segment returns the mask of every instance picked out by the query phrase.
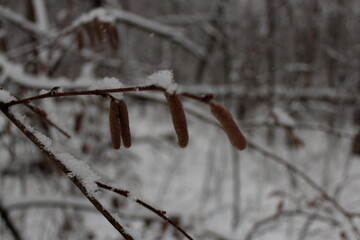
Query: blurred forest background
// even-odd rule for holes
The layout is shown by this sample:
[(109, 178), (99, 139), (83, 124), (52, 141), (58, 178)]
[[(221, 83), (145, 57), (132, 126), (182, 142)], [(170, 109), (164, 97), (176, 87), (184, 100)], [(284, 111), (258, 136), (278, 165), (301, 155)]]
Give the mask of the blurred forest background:
[[(157, 70), (171, 69), (181, 90), (198, 94), (210, 93), (233, 113), (250, 144), (245, 151), (239, 152), (233, 149), (226, 136), (214, 123), (205, 106), (186, 100), (184, 104), (188, 119), (190, 142), (186, 149), (178, 148), (165, 101), (161, 95), (149, 93), (124, 94), (129, 107), (130, 121), (134, 140), (131, 149), (112, 150), (107, 122), (108, 102), (97, 96), (39, 100), (35, 103), (72, 136), (70, 140), (29, 111), (26, 118), (53, 140), (57, 148), (73, 154), (90, 165), (104, 178), (122, 188), (131, 190), (135, 195), (163, 210), (195, 239), (225, 240), (238, 239), (359, 239), (360, 215), (360, 0), (199, 0), (195, 1), (185, 0), (0, 0), (0, 83), (2, 88), (21, 98), (39, 94), (40, 90), (59, 86), (66, 90), (87, 89), (91, 83), (106, 77), (115, 77), (128, 86), (145, 85), (147, 77)], [(17, 239), (4, 222), (5, 215), (13, 222), (23, 239), (45, 240), (50, 239), (122, 239), (119, 235), (87, 201), (70, 181), (2, 115), (0, 121), (0, 239)], [(152, 213), (119, 196), (104, 194), (102, 202), (116, 213), (137, 239), (185, 239), (178, 232)]]

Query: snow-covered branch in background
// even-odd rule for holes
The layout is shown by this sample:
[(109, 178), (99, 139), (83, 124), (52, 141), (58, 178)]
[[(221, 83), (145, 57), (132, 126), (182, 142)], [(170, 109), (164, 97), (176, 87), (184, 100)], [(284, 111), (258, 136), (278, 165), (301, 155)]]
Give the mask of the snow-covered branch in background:
[(38, 27), (38, 26), (33, 23), (32, 23), (23, 17), (19, 14), (11, 10), (0, 5), (0, 16), (3, 18), (1, 19), (7, 21), (15, 25), (21, 29), (34, 34), (40, 37), (46, 38), (50, 36), (54, 36), (56, 34), (55, 33), (51, 31), (45, 32)]
[(276, 99), (290, 101), (319, 101), (328, 102), (334, 104), (342, 104), (347, 103), (352, 104), (356, 104), (360, 103), (360, 93), (354, 88), (352, 93), (344, 90), (332, 88), (325, 88), (311, 87), (305, 88), (301, 87), (294, 89), (277, 86), (270, 93), (267, 87), (261, 86), (250, 91), (246, 88), (240, 87), (236, 84), (220, 85), (222, 86), (207, 84), (199, 84), (197, 85), (184, 85), (180, 87), (185, 91), (191, 89), (193, 93), (199, 93), (210, 92), (219, 97), (220, 98), (225, 98), (229, 96), (246, 100), (268, 101), (272, 96)]
[(125, 23), (137, 28), (153, 33), (169, 40), (177, 44), (195, 56), (201, 58), (205, 57), (205, 51), (202, 47), (191, 40), (185, 36), (183, 32), (179, 30), (162, 24), (154, 21), (126, 11), (117, 9), (109, 9), (99, 8), (91, 11), (81, 16), (71, 25), (59, 33), (59, 35), (67, 34), (73, 31), (77, 28), (84, 24), (97, 19), (102, 22), (116, 22)]
[(95, 79), (83, 78), (81, 75), (78, 79), (72, 80), (65, 77), (60, 77), (52, 78), (45, 75), (33, 75), (26, 73), (22, 64), (19, 64), (9, 61), (4, 55), (0, 54), (0, 65), (2, 68), (2, 78), (1, 76), (2, 81), (7, 81), (5, 80), (11, 81), (21, 86), (26, 87), (32, 89), (51, 89), (57, 86), (61, 86), (65, 89), (86, 88), (95, 81)]
[(18, 14), (4, 7), (0, 6), (0, 15), (6, 20), (16, 25), (22, 29), (33, 33), (50, 41), (47, 44), (51, 43), (59, 38), (72, 32), (82, 25), (93, 20), (97, 19), (103, 22), (115, 22), (126, 23), (137, 28), (150, 32), (167, 39), (177, 44), (193, 55), (199, 58), (203, 58), (205, 55), (205, 51), (202, 47), (186, 37), (182, 31), (137, 15), (132, 13), (121, 10), (99, 8), (82, 15), (77, 19), (68, 27), (58, 33), (53, 31), (44, 31), (34, 24), (33, 24)]

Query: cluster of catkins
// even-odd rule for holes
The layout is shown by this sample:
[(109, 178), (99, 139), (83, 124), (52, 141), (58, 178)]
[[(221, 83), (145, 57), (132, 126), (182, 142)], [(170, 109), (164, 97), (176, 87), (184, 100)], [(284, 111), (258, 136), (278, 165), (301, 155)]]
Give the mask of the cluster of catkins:
[(131, 145), (131, 134), (130, 130), (128, 113), (127, 106), (124, 100), (119, 100), (111, 99), (110, 103), (109, 116), (109, 122), (111, 137), (111, 141), (114, 149), (119, 149), (121, 145), (121, 140), (126, 148), (129, 148)]
[(116, 26), (108, 22), (100, 22), (96, 17), (94, 20), (83, 24), (77, 30), (76, 37), (77, 47), (79, 51), (83, 49), (88, 43), (91, 48), (104, 44), (108, 43), (114, 50), (119, 48), (119, 35)]
[[(119, 100), (111, 99), (110, 104), (109, 117), (109, 121), (112, 145), (113, 145), (114, 149), (119, 149), (121, 145), (121, 140), (126, 148), (131, 147), (131, 136), (129, 122), (128, 112), (126, 104), (124, 100)], [(228, 110), (225, 109), (222, 105), (213, 102), (209, 102), (212, 114), (219, 122), (234, 147), (240, 150), (244, 150), (248, 143)], [(168, 104), (173, 124), (178, 141), (178, 145), (182, 148), (184, 148), (188, 145), (189, 139), (186, 117), (182, 104), (178, 94), (165, 92), (165, 96)]]

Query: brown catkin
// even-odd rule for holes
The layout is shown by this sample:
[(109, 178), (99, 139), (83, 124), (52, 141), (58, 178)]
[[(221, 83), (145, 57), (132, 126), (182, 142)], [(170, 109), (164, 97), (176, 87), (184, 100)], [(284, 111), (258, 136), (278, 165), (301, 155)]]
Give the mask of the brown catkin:
[(107, 34), (108, 32), (108, 36), (109, 42), (110, 44), (113, 49), (118, 49), (119, 47), (119, 37), (118, 32), (116, 27), (111, 25), (110, 23), (107, 28), (108, 29)]
[(211, 112), (214, 117), (219, 121), (224, 131), (227, 135), (229, 139), (233, 146), (240, 150), (242, 150), (246, 148), (247, 144), (247, 142), (229, 111), (226, 110), (222, 105), (215, 103), (211, 103)]
[(178, 95), (174, 93), (173, 94), (167, 93), (165, 93), (171, 116), (174, 127), (178, 140), (178, 144), (181, 148), (185, 148), (188, 144), (189, 138), (188, 134), (187, 123), (185, 113), (181, 102)]
[(95, 18), (92, 23), (93, 29), (95, 33), (96, 38), (98, 42), (99, 43), (101, 44), (103, 39), (103, 35), (102, 24), (97, 18)]
[(119, 149), (121, 145), (121, 139), (120, 137), (121, 133), (121, 129), (120, 125), (118, 105), (114, 99), (113, 98), (110, 102), (109, 117), (109, 122), (111, 138), (112, 146), (113, 144), (114, 149)]
[(130, 129), (128, 112), (126, 103), (124, 100), (120, 100), (118, 103), (119, 119), (120, 119), (121, 135), (122, 141), (125, 147), (127, 148), (131, 147), (131, 134)]
[(94, 31), (94, 26), (93, 22), (89, 22), (84, 25), (85, 27), (86, 33), (87, 33), (90, 44), (90, 47), (96, 47), (96, 39)]
[(78, 32), (76, 38), (77, 43), (77, 47), (78, 51), (81, 51), (84, 47), (84, 41), (83, 34), (80, 32)]

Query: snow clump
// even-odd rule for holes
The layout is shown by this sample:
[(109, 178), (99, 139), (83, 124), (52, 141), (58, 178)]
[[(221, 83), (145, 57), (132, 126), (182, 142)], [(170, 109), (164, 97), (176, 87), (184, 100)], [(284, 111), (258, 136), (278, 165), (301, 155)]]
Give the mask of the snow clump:
[(11, 102), (12, 101), (17, 99), (8, 92), (8, 91), (1, 89), (0, 90), (0, 102), (5, 103)]
[[(89, 90), (110, 89), (114, 89), (123, 87), (123, 85), (117, 78), (111, 77), (106, 77), (102, 80), (94, 83), (89, 87)], [(117, 99), (123, 99), (123, 93), (119, 92), (120, 93), (111, 93), (110, 95)]]
[(177, 89), (177, 85), (174, 80), (173, 77), (173, 72), (170, 70), (162, 70), (158, 71), (149, 76), (148, 79), (147, 83), (153, 84), (161, 87), (165, 88), (167, 92), (172, 93)]

